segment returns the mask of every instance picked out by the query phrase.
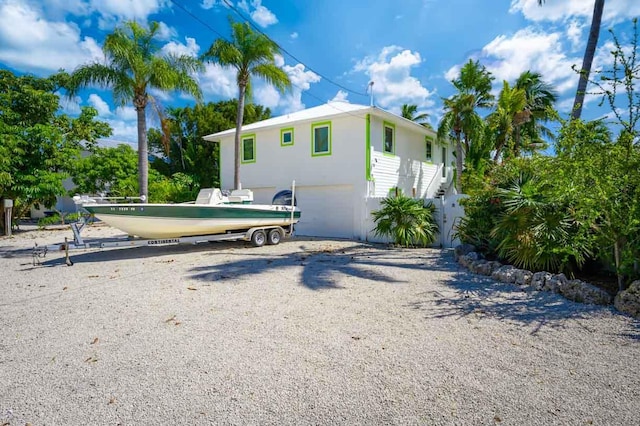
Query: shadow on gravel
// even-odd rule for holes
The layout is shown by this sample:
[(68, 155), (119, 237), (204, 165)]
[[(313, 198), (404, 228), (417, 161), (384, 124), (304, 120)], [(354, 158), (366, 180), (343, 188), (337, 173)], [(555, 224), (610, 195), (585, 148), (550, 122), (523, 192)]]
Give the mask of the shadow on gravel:
[[(404, 282), (384, 272), (385, 268), (417, 269), (434, 270), (434, 265), (432, 261), (426, 262), (404, 261), (403, 252), (387, 248), (381, 245), (360, 244), (349, 248), (332, 250), (306, 250), (305, 246), (301, 245), (302, 252), (289, 253), (282, 255), (266, 255), (250, 260), (242, 259), (224, 263), (193, 268), (189, 271), (195, 274), (190, 277), (199, 280), (209, 282), (223, 281), (245, 276), (257, 275), (272, 270), (281, 269), (291, 269), (291, 273), (301, 277), (302, 285), (312, 290), (331, 289), (338, 289), (342, 288), (338, 283), (340, 276), (348, 276), (383, 283), (397, 283)], [(432, 258), (424, 255), (420, 256), (426, 260)], [(301, 275), (295, 269), (302, 267)]]
[[(562, 328), (567, 322), (579, 319), (587, 319), (598, 313), (610, 312), (612, 308), (577, 303), (568, 300), (559, 295), (547, 292), (529, 290), (515, 285), (498, 282), (486, 276), (473, 274), (457, 264), (451, 255), (444, 255), (441, 260), (441, 264), (450, 271), (456, 271), (450, 279), (440, 282), (454, 291), (455, 295), (432, 292), (424, 293), (424, 300), (419, 300), (408, 305), (412, 308), (424, 312), (428, 319), (454, 317), (461, 318), (473, 315), (475, 319), (490, 318), (510, 321), (517, 324), (532, 327), (531, 334), (535, 334), (545, 327)], [(635, 330), (636, 338), (640, 338)]]

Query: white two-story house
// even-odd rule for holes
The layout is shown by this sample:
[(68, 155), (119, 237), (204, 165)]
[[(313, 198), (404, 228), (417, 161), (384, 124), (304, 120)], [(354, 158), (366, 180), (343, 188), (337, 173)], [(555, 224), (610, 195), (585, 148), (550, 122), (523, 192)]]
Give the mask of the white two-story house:
[[(240, 179), (242, 187), (254, 190), (254, 202), (270, 203), (273, 195), (280, 190), (289, 188), (295, 179), (297, 204), (303, 213), (296, 229), (298, 235), (374, 240), (371, 230), (371, 205), (396, 191), (418, 198), (431, 198), (452, 190), (452, 149), (450, 145), (436, 144), (436, 134), (428, 128), (379, 108), (342, 102), (331, 102), (323, 105), (247, 125), (242, 128)], [(234, 179), (234, 144), (235, 128), (204, 137), (203, 139), (220, 143), (221, 188), (232, 189)]]

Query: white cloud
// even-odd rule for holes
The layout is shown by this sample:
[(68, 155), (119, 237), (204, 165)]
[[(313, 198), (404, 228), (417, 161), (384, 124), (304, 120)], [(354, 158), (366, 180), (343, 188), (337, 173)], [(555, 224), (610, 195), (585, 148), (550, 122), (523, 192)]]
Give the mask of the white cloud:
[(169, 40), (173, 38), (177, 37), (178, 33), (176, 29), (167, 25), (167, 24), (163, 22), (159, 22), (159, 24), (158, 39), (163, 40)]
[(137, 113), (134, 107), (133, 106), (125, 105), (126, 106), (118, 107), (115, 111), (115, 115), (119, 118), (126, 121), (137, 121)]
[(568, 26), (566, 30), (566, 34), (568, 38), (571, 43), (573, 49), (575, 50), (582, 44), (583, 40), (582, 36), (583, 34), (583, 30), (586, 25), (584, 21), (580, 21), (576, 19), (570, 21)]
[(385, 108), (392, 108), (404, 103), (416, 104), (421, 107), (428, 107), (434, 104), (431, 98), (433, 93), (426, 89), (417, 78), (411, 75), (412, 68), (419, 66), (422, 62), (420, 54), (395, 46), (388, 46), (383, 48), (377, 57), (370, 56), (366, 57), (355, 65), (353, 72), (364, 72), (374, 84), (373, 89), (375, 102)]
[[(543, 6), (539, 6), (537, 0), (511, 0), (510, 13), (522, 13), (526, 19), (534, 21), (563, 21), (569, 18), (582, 17), (590, 21), (593, 13), (594, 4), (593, 0), (566, 0), (562, 1), (556, 0), (550, 0), (545, 2)], [(636, 17), (640, 15), (640, 2), (637, 0), (607, 0), (603, 13), (603, 20), (607, 22), (611, 21), (615, 22)]]
[(232, 98), (237, 96), (237, 86), (236, 77), (237, 73), (235, 69), (230, 67), (222, 67), (217, 64), (209, 64), (211, 63), (205, 65), (205, 71), (199, 74), (198, 77), (201, 89), (205, 95), (210, 94), (208, 95), (220, 96), (226, 98)]
[(510, 37), (503, 35), (497, 37), (484, 47), (481, 52), (480, 62), (486, 65), (488, 70), (494, 74), (498, 82), (504, 80), (512, 82), (524, 71), (528, 70), (541, 73), (544, 80), (554, 85), (560, 94), (577, 86), (577, 76), (571, 65), (581, 63), (581, 57), (568, 57), (562, 47), (563, 34), (552, 32), (540, 32), (531, 27), (527, 28), (520, 30)]
[(70, 70), (83, 63), (101, 59), (103, 54), (95, 39), (88, 37), (81, 37), (80, 30), (76, 24), (59, 21), (48, 21), (44, 18), (42, 10), (19, 1), (7, 0), (0, 4), (0, 61), (19, 70), (25, 71), (47, 73), (63, 68)]
[(312, 83), (316, 83), (320, 81), (321, 77), (311, 71), (305, 69), (304, 65), (300, 63), (294, 66), (285, 65), (281, 68), (288, 74), (292, 84), (292, 90), (281, 99), (279, 105), (285, 114), (301, 110), (305, 108), (305, 105), (303, 104), (301, 99), (303, 90), (309, 90)]
[(100, 96), (94, 93), (89, 96), (88, 101), (98, 112), (99, 117), (107, 117), (111, 115), (110, 107)]
[(278, 22), (277, 17), (268, 9), (261, 4), (261, 0), (252, 0), (252, 5), (255, 9), (251, 14), (251, 18), (259, 25), (262, 27), (266, 27), (274, 24)]
[(200, 49), (200, 47), (196, 42), (195, 38), (185, 37), (186, 44), (184, 44), (172, 41), (166, 44), (162, 47), (161, 52), (164, 54), (185, 55), (197, 57)]
[(294, 32), (290, 34), (290, 38), (294, 40), (298, 38), (299, 36), (300, 35), (296, 32)]
[(67, 97), (64, 93), (56, 92), (56, 95), (59, 96), (59, 105), (63, 112), (63, 113), (74, 116), (80, 114), (81, 110), (80, 104), (82, 100), (78, 95), (72, 98)]
[(212, 8), (221, 3), (221, 0), (220, 1), (216, 0), (203, 0), (201, 4), (201, 6), (202, 8), (207, 10)]
[(127, 20), (146, 20), (150, 14), (156, 13), (162, 8), (166, 6), (167, 0), (111, 0), (107, 1), (101, 0), (90, 0), (91, 8), (99, 13), (104, 17), (114, 17)]
[(278, 106), (281, 98), (280, 94), (273, 86), (269, 85), (261, 85), (254, 90), (254, 100), (256, 103), (273, 109)]
[(336, 94), (330, 101), (331, 102), (349, 102), (347, 98), (348, 98), (348, 94), (347, 92), (343, 90), (339, 90)]

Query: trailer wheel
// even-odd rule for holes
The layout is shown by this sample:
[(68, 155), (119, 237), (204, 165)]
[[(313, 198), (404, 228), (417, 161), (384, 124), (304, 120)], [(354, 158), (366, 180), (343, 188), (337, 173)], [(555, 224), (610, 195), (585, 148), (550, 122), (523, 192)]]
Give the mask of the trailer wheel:
[(282, 236), (279, 230), (277, 229), (272, 229), (268, 234), (268, 238), (267, 243), (271, 245), (276, 245), (280, 243)]
[(266, 235), (264, 231), (262, 230), (256, 230), (251, 236), (251, 242), (254, 247), (260, 247), (264, 245), (266, 241)]

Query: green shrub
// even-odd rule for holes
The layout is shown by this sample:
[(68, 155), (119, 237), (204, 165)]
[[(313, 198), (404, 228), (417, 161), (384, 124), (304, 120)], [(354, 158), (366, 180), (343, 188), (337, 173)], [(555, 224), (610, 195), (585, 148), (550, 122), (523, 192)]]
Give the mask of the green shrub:
[(46, 226), (57, 225), (62, 225), (77, 221), (79, 217), (79, 213), (74, 213), (66, 214), (62, 218), (60, 214), (56, 213), (56, 214), (38, 219), (38, 228), (45, 228)]
[(435, 206), (431, 203), (425, 205), (423, 200), (419, 199), (415, 199), (402, 195), (385, 198), (382, 202), (382, 209), (372, 212), (373, 217), (376, 224), (374, 231), (376, 235), (381, 236), (390, 237), (397, 245), (406, 247), (419, 246), (426, 246), (435, 242), (438, 231), (438, 227), (433, 214), (435, 210)]

